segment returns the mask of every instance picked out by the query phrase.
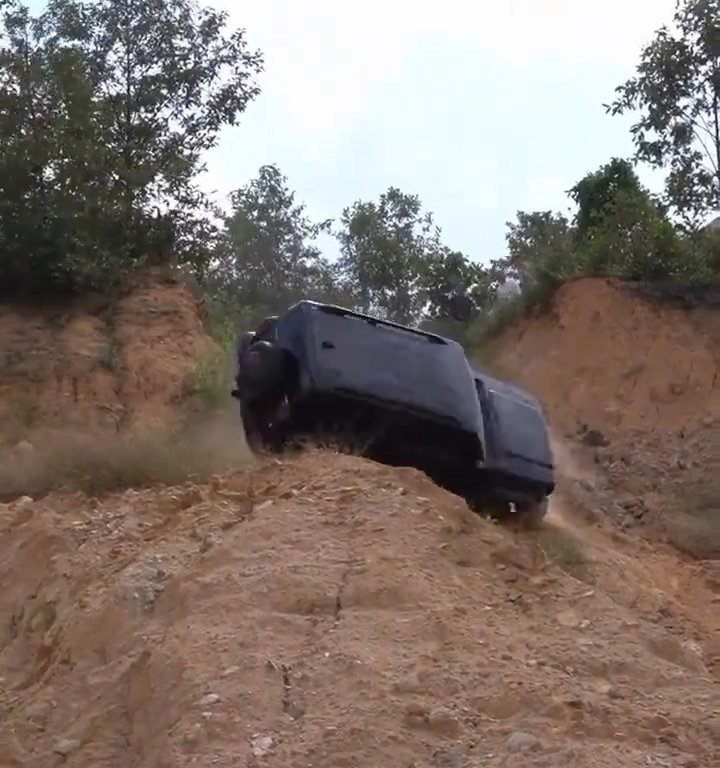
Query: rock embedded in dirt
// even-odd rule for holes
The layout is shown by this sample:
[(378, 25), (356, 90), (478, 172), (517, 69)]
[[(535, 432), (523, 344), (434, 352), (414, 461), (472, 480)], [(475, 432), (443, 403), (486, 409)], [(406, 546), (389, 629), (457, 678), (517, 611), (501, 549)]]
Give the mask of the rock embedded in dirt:
[(14, 450), (16, 454), (22, 458), (26, 458), (33, 454), (35, 449), (33, 444), (27, 440), (21, 440), (15, 445)]
[(566, 628), (580, 628), (583, 622), (578, 612), (573, 609), (567, 609), (558, 613), (556, 617), (557, 623)]
[(462, 725), (457, 716), (453, 711), (445, 707), (432, 708), (427, 718), (427, 723), (430, 730), (437, 735), (448, 738), (458, 738), (462, 732)]
[(609, 442), (606, 436), (598, 430), (592, 429), (583, 433), (581, 437), (581, 442), (589, 447), (598, 448), (604, 448), (608, 446)]
[(179, 499), (179, 504), (181, 509), (187, 509), (201, 503), (202, 501), (202, 495), (199, 488), (192, 486), (183, 491)]
[(537, 750), (540, 746), (539, 740), (533, 735), (520, 731), (516, 731), (510, 735), (507, 741), (507, 748), (510, 753), (515, 754), (526, 753)]
[(200, 538), (199, 553), (204, 554), (209, 551), (222, 545), (222, 537), (215, 533), (211, 533)]
[(274, 738), (270, 735), (255, 734), (251, 740), (251, 748), (252, 752), (255, 757), (263, 757), (267, 755), (272, 751), (274, 744)]
[(520, 578), (520, 572), (516, 568), (508, 567), (503, 569), (501, 573), (501, 579), (506, 583), (513, 583), (517, 582)]
[(522, 571), (530, 571), (535, 569), (539, 564), (539, 557), (537, 552), (533, 550), (530, 546), (511, 542), (508, 542), (496, 548), (492, 554), (493, 559), (498, 563), (498, 568), (505, 571), (509, 565)]
[(68, 757), (73, 752), (77, 750), (80, 746), (80, 740), (68, 738), (64, 738), (55, 743), (53, 750), (54, 753), (63, 757)]
[(423, 681), (425, 676), (417, 670), (403, 676), (393, 684), (393, 690), (397, 693), (404, 694), (421, 693), (426, 690), (426, 686)]
[(464, 750), (456, 748), (442, 748), (435, 751), (432, 756), (433, 764), (441, 768), (463, 768), (467, 756)]

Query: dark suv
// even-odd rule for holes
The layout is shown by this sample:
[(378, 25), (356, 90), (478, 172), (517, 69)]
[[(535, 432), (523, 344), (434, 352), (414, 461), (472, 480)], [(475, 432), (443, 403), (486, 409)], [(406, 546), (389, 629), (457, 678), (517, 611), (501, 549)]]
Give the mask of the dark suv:
[(465, 497), (472, 506), (502, 519), (515, 514), (531, 524), (541, 521), (547, 511), (547, 499), (554, 489), (553, 463), (545, 420), (539, 402), (518, 387), (497, 380), (471, 367), (462, 347), (450, 339), (334, 306), (303, 300), (278, 317), (267, 318), (255, 331), (244, 335), (238, 348), (238, 368), (233, 396), (239, 400), (248, 443), (253, 449), (280, 450), (299, 438), (332, 436), (351, 443), (365, 456), (392, 465), (412, 465), (424, 471), (439, 484)]

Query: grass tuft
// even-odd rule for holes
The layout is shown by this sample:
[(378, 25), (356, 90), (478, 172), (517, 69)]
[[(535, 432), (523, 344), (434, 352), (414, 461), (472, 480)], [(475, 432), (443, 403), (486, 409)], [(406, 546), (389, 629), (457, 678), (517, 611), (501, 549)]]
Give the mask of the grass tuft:
[(574, 568), (582, 567), (587, 564), (587, 559), (578, 540), (568, 532), (547, 527), (540, 535), (540, 546), (550, 560), (562, 566)]

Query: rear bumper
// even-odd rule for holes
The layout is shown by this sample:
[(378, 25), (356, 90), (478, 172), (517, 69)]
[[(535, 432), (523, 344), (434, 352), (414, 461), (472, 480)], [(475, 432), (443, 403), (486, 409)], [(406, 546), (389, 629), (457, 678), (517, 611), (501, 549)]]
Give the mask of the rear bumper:
[(517, 503), (531, 503), (536, 502), (553, 493), (555, 487), (555, 483), (529, 484), (524, 479), (510, 478), (504, 478), (503, 480), (492, 484), (493, 488), (493, 497), (508, 502)]

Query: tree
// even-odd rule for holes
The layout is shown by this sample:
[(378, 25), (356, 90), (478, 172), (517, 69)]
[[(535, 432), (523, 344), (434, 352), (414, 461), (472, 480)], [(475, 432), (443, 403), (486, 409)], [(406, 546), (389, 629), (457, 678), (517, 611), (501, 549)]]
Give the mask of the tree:
[(287, 179), (275, 165), (261, 166), (257, 178), (231, 195), (232, 211), (226, 219), (220, 245), (219, 261), (212, 273), (213, 284), (226, 298), (237, 306), (251, 307), (256, 315), (274, 313), (302, 298), (327, 299), (333, 295), (335, 288), (334, 273), (315, 244), (316, 237), (330, 228), (330, 221), (312, 223), (307, 216), (304, 205), (296, 202), (294, 193), (288, 187)]
[(423, 280), (425, 286), (426, 314), (435, 319), (451, 319), (461, 322), (469, 321), (479, 310), (487, 309), (493, 301), (493, 294), (490, 277), (486, 269), (463, 254), (443, 247), (428, 259)]
[(497, 281), (509, 278), (519, 281), (523, 288), (530, 287), (540, 284), (554, 284), (575, 274), (577, 270), (577, 262), (574, 244), (574, 230), (565, 216), (548, 211), (531, 213), (519, 211), (516, 222), (508, 222), (506, 238), (508, 253), (507, 258), (494, 262), (491, 272), (492, 277)]
[(679, 0), (674, 17), (674, 30), (664, 26), (657, 31), (652, 42), (643, 49), (635, 75), (618, 88), (616, 100), (605, 108), (612, 114), (639, 112), (640, 116), (631, 129), (636, 150), (635, 158), (658, 168), (669, 168), (665, 191), (668, 202), (687, 224), (695, 226), (709, 210), (720, 209), (720, 0)]
[(609, 206), (613, 206), (619, 196), (644, 197), (650, 202), (651, 198), (649, 192), (643, 188), (631, 163), (623, 159), (614, 158), (596, 171), (588, 174), (573, 186), (569, 194), (578, 207), (575, 222), (577, 236), (581, 238), (604, 216)]
[(710, 275), (715, 252), (712, 243), (698, 232), (692, 237), (682, 237), (668, 217), (666, 209), (641, 183), (628, 161), (613, 159), (575, 184), (569, 192), (578, 208), (572, 223), (564, 216), (550, 212), (518, 213), (518, 221), (508, 225), (508, 256), (492, 265), (490, 272), (493, 279), (499, 282), (508, 277), (520, 280), (527, 295), (527, 289), (541, 297), (565, 279), (578, 275), (614, 275), (637, 280), (677, 280), (695, 282), (706, 280)]
[[(21, 265), (28, 246), (39, 241), (53, 254), (52, 280), (63, 272), (71, 283), (103, 285), (154, 256), (192, 265), (200, 272), (209, 258), (208, 239), (212, 234), (208, 215), (213, 207), (197, 186), (205, 151), (215, 145), (220, 128), (235, 121), (259, 91), (253, 79), (263, 66), (260, 55), (247, 49), (243, 31), (228, 32), (226, 15), (191, 0), (51, 0), (47, 10), (34, 20), (20, 4), (5, 14), (0, 85), (0, 136), (5, 141), (0, 153), (0, 170), (9, 169), (4, 185), (14, 191), (0, 213), (0, 236), (5, 240), (14, 233), (16, 251), (4, 258)], [(18, 225), (26, 198), (36, 226)]]
[(340, 266), (342, 274), (354, 289), (358, 306), (365, 312), (378, 312), (398, 322), (410, 322), (422, 315), (423, 293), (422, 277), (428, 252), (434, 251), (439, 247), (437, 231), (434, 227), (431, 214), (423, 213), (419, 198), (391, 187), (380, 196), (379, 203), (358, 201), (343, 211), (341, 218), (342, 229), (337, 233), (341, 248)]
[(612, 274), (636, 280), (691, 279), (695, 277), (696, 267), (672, 224), (652, 201), (649, 195), (630, 190), (620, 190), (612, 197), (595, 218), (578, 245), (578, 260), (584, 274)]
[(400, 323), (416, 323), (430, 313), (451, 313), (453, 302), (457, 307), (461, 302), (452, 297), (462, 297), (481, 283), (480, 272), (464, 255), (449, 250), (440, 241), (440, 228), (435, 226), (432, 214), (423, 210), (419, 197), (391, 187), (376, 201), (358, 201), (344, 210), (341, 219), (342, 228), (336, 233), (341, 246), (340, 269), (346, 285), (354, 293), (356, 305), (364, 311), (378, 313)]
[(63, 280), (65, 227), (58, 213), (63, 194), (56, 169), (58, 161), (58, 136), (63, 115), (54, 96), (60, 89), (58, 82), (74, 77), (75, 69), (71, 60), (51, 57), (46, 46), (46, 37), (41, 23), (22, 4), (8, 3), (2, 16), (0, 30), (0, 277), (3, 290), (17, 291), (32, 284), (42, 290)]
[(587, 175), (570, 190), (570, 195), (579, 207), (574, 222), (578, 269), (587, 274), (615, 274), (634, 279), (689, 278), (699, 267), (682, 243), (664, 208), (640, 182), (631, 164), (624, 160), (614, 159), (596, 171)]

